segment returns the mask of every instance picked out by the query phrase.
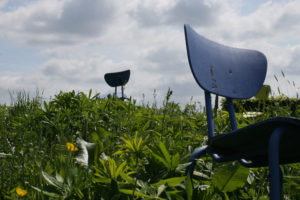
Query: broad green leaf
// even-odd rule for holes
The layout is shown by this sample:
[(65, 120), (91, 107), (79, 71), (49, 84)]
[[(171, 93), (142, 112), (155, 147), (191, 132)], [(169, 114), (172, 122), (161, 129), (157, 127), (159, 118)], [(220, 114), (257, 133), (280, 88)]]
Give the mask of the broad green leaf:
[(119, 192), (124, 193), (122, 194), (133, 195), (134, 193), (134, 196), (141, 197), (151, 198), (151, 196), (144, 194), (140, 192), (128, 189), (119, 189)]
[(267, 196), (263, 196), (258, 198), (260, 199), (258, 200), (269, 200), (269, 197)]
[(91, 88), (89, 91), (88, 99), (89, 98), (91, 98), (92, 90)]
[(184, 194), (183, 191), (177, 190), (173, 191), (166, 191), (166, 193), (170, 200), (171, 199), (180, 200), (184, 200), (183, 195)]
[(64, 181), (64, 180), (60, 175), (59, 173), (56, 173), (56, 180), (61, 183), (65, 182)]
[(149, 128), (151, 121), (152, 120), (148, 120), (145, 124), (142, 129), (144, 131)]
[(59, 190), (62, 191), (63, 189), (63, 184), (57, 180), (53, 177), (51, 176), (47, 173), (43, 171), (42, 170), (42, 175), (48, 184), (49, 184), (55, 187)]
[(134, 185), (135, 184), (135, 180), (126, 174), (124, 173), (120, 173), (120, 175), (123, 179), (129, 183), (133, 184)]
[(153, 186), (148, 184), (148, 182), (145, 182), (141, 180), (137, 180), (137, 185), (142, 188), (138, 191), (144, 194), (150, 195), (150, 196), (154, 197), (158, 196), (157, 193), (157, 189)]
[(168, 186), (172, 187), (176, 186), (184, 181), (186, 177), (172, 177), (174, 178), (165, 179), (151, 185), (156, 186), (158, 186), (167, 184)]
[[(108, 184), (112, 181), (111, 180), (110, 178), (99, 177), (97, 177), (93, 179), (95, 181), (93, 182), (98, 182)], [(95, 175), (98, 176), (100, 175), (96, 173)]]
[(226, 200), (230, 200), (226, 192), (222, 193), (224, 194)]
[(255, 96), (256, 99), (261, 100), (266, 100), (269, 96), (269, 95), (271, 92), (271, 87), (268, 85), (263, 85), (259, 91)]
[(133, 151), (135, 151), (135, 150), (132, 143), (131, 142), (131, 141), (123, 137), (121, 137), (121, 141), (122, 139), (123, 141), (126, 145), (127, 147)]
[(178, 166), (180, 159), (180, 157), (179, 153), (176, 153), (173, 157), (172, 155), (171, 161), (172, 159), (172, 166), (170, 167), (175, 168)]
[(78, 195), (80, 199), (83, 199), (84, 197), (84, 195), (81, 190), (77, 188), (75, 191), (77, 195)]
[(216, 187), (221, 191), (225, 193), (226, 192), (231, 192), (242, 186), (246, 183), (249, 172), (249, 168), (244, 167), (238, 163), (234, 162), (235, 163), (228, 163), (218, 169), (215, 173), (212, 179), (212, 185)]
[(116, 173), (116, 164), (114, 160), (108, 157), (109, 166), (109, 170), (111, 178), (115, 178), (116, 176), (115, 171)]
[(185, 171), (186, 167), (190, 166), (191, 164), (191, 162), (187, 162), (189, 163), (179, 164), (177, 165), (176, 170), (177, 171), (179, 172), (183, 170)]
[(32, 188), (38, 192), (39, 192), (50, 197), (56, 198), (60, 198), (61, 196), (61, 195), (54, 192), (50, 192), (50, 191), (43, 190), (34, 186), (29, 186)]
[(120, 155), (124, 153), (122, 150), (119, 150), (114, 153), (112, 154), (115, 155)]
[(164, 158), (156, 154), (152, 151), (151, 155), (152, 155), (158, 160), (164, 164), (164, 166), (168, 168), (169, 170), (170, 166), (168, 162), (166, 162), (166, 160)]
[(203, 173), (198, 171), (194, 171), (193, 174), (195, 176), (201, 177), (209, 180), (211, 178), (209, 176)]
[[(148, 199), (152, 199), (154, 198), (146, 194), (140, 193), (142, 192), (132, 190), (124, 189), (120, 189), (119, 191), (124, 194), (126, 194), (130, 195), (134, 194), (134, 196), (141, 197), (150, 198)], [(159, 199), (164, 200), (164, 199), (159, 197), (155, 197), (155, 199)]]
[(186, 190), (187, 200), (192, 200), (193, 192), (193, 188), (192, 181), (189, 175), (188, 175), (184, 178), (186, 178), (185, 180), (185, 184)]
[(157, 196), (160, 196), (162, 192), (164, 192), (167, 187), (166, 185), (160, 185), (157, 190)]
[(170, 155), (165, 146), (162, 142), (159, 142), (159, 145), (160, 149), (164, 156), (167, 163), (171, 163), (171, 159)]
[(122, 174), (124, 169), (125, 168), (127, 163), (126, 162), (125, 160), (117, 169), (115, 175), (114, 179), (115, 177), (117, 179), (121, 172)]

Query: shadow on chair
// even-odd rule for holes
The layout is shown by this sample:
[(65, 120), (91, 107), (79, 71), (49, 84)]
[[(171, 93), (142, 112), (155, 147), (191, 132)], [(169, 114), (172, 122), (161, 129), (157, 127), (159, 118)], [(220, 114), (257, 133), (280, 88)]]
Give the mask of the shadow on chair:
[(125, 99), (129, 99), (125, 97), (124, 92), (124, 86), (128, 81), (130, 77), (130, 70), (126, 70), (124, 71), (112, 73), (108, 73), (104, 75), (104, 78), (107, 84), (112, 87), (115, 87), (115, 91), (114, 95), (117, 96), (117, 87), (120, 86), (121, 86), (121, 90), (122, 94), (120, 99), (124, 100)]
[[(184, 25), (187, 52), (190, 67), (197, 84), (204, 90), (208, 132), (208, 141), (207, 145), (195, 150), (191, 156), (191, 164), (187, 169), (187, 173), (192, 177), (197, 157), (210, 155), (215, 161), (224, 162), (237, 160), (244, 166), (253, 168), (267, 166), (269, 167), (270, 197), (273, 200), (282, 198), (282, 173), (280, 168), (280, 164), (294, 163), (300, 161), (300, 120), (295, 118), (283, 117), (278, 117), (259, 122), (237, 130), (237, 125), (233, 106), (232, 99), (245, 99), (250, 98), (256, 94), (262, 86), (266, 76), (267, 70), (267, 59), (261, 52), (250, 50), (234, 48), (222, 45), (207, 39), (195, 32), (189, 25)], [(211, 101), (211, 94), (227, 97), (228, 109), (232, 131), (216, 136), (214, 134), (213, 115)]]

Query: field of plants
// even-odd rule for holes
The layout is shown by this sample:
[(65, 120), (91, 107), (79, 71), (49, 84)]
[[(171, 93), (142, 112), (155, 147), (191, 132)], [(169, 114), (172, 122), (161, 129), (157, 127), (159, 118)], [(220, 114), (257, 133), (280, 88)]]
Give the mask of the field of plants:
[[(264, 168), (252, 169), (244, 168), (238, 162), (222, 163), (216, 163), (209, 157), (198, 160), (194, 176), (192, 180), (185, 175), (185, 169), (189, 164), (189, 156), (194, 149), (206, 143), (207, 139), (207, 134), (205, 110), (197, 103), (190, 103), (183, 107), (172, 101), (172, 91), (169, 90), (161, 107), (154, 103), (139, 106), (134, 100), (124, 101), (110, 97), (103, 99), (97, 98), (98, 94), (94, 95), (74, 91), (68, 92), (61, 92), (45, 103), (40, 96), (32, 98), (20, 92), (10, 105), (0, 105), (0, 199), (28, 199), (32, 200), (43, 199), (102, 199), (106, 200), (115, 199), (173, 199), (177, 200), (186, 199), (268, 199), (268, 171)], [(300, 199), (300, 169), (299, 164), (281, 166), (284, 173), (284, 199)], [(247, 118), (243, 117), (243, 109), (239, 109), (237, 116), (239, 128), (270, 117), (281, 116), (291, 116), (300, 117), (298, 108), (292, 112), (288, 106), (284, 107), (274, 106), (265, 106), (263, 114), (256, 117)], [(214, 119), (216, 135), (231, 130), (227, 112), (220, 110), (216, 110)]]

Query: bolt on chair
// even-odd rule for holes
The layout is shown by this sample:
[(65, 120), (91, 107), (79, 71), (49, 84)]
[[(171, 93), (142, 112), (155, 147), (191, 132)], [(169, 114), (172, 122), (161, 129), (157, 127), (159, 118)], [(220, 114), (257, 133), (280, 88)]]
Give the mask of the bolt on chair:
[[(282, 173), (280, 168), (280, 164), (294, 163), (300, 161), (300, 120), (296, 118), (286, 117), (278, 117), (255, 123), (244, 128), (238, 129), (236, 121), (232, 99), (245, 99), (250, 98), (256, 94), (262, 86), (266, 76), (267, 70), (267, 59), (260, 51), (241, 49), (222, 45), (207, 39), (197, 33), (188, 25), (184, 25), (187, 52), (189, 63), (193, 76), (200, 87), (204, 90), (208, 132), (208, 140), (207, 145), (197, 149), (191, 154), (191, 165), (187, 168), (187, 172), (192, 177), (197, 158), (202, 156), (211, 155), (214, 161), (223, 162), (238, 160), (242, 165), (250, 168), (268, 166), (269, 170), (270, 194), (271, 200), (282, 199)], [(232, 131), (219, 135), (215, 136), (214, 132), (213, 115), (211, 101), (211, 94), (222, 96), (227, 99), (230, 122)]]
[(122, 94), (120, 95), (122, 95), (120, 99), (125, 100), (123, 99), (127, 99), (124, 94), (124, 86), (128, 81), (130, 77), (130, 70), (126, 70), (124, 71), (112, 73), (106, 73), (104, 76), (104, 78), (108, 85), (112, 87), (115, 87), (115, 91), (114, 95), (117, 96), (117, 87), (120, 86), (121, 86), (121, 90)]

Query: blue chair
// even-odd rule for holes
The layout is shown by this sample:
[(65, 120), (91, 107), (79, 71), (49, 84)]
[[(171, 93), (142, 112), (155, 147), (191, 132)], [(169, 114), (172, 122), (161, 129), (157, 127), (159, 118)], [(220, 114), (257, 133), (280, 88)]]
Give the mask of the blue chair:
[(106, 73), (104, 76), (104, 78), (108, 85), (112, 87), (115, 87), (115, 91), (114, 95), (117, 96), (118, 96), (117, 89), (118, 86), (121, 86), (121, 96), (120, 98), (121, 100), (128, 99), (124, 93), (124, 85), (129, 81), (130, 75), (130, 70), (125, 70), (125, 71), (110, 73)]
[[(207, 39), (195, 32), (188, 24), (184, 26), (189, 64), (194, 77), (199, 86), (205, 91), (205, 102), (207, 118), (208, 134), (208, 141), (207, 145), (195, 150), (191, 156), (191, 164), (187, 170), (190, 176), (193, 175), (196, 159), (202, 156), (211, 155), (214, 160), (220, 162), (224, 162), (237, 160), (243, 165), (247, 167), (259, 167), (268, 166), (270, 179), (270, 198), (273, 200), (282, 198), (282, 173), (280, 168), (280, 164), (294, 163), (300, 161), (300, 120), (295, 118), (283, 117), (278, 117), (259, 122), (237, 130), (237, 125), (233, 106), (232, 99), (246, 99), (255, 95), (261, 88), (265, 79), (267, 70), (267, 61), (265, 56), (258, 51), (234, 48), (222, 45)], [(214, 134), (214, 129), (212, 108), (211, 101), (211, 93), (220, 96), (226, 97), (232, 131), (216, 136)]]

